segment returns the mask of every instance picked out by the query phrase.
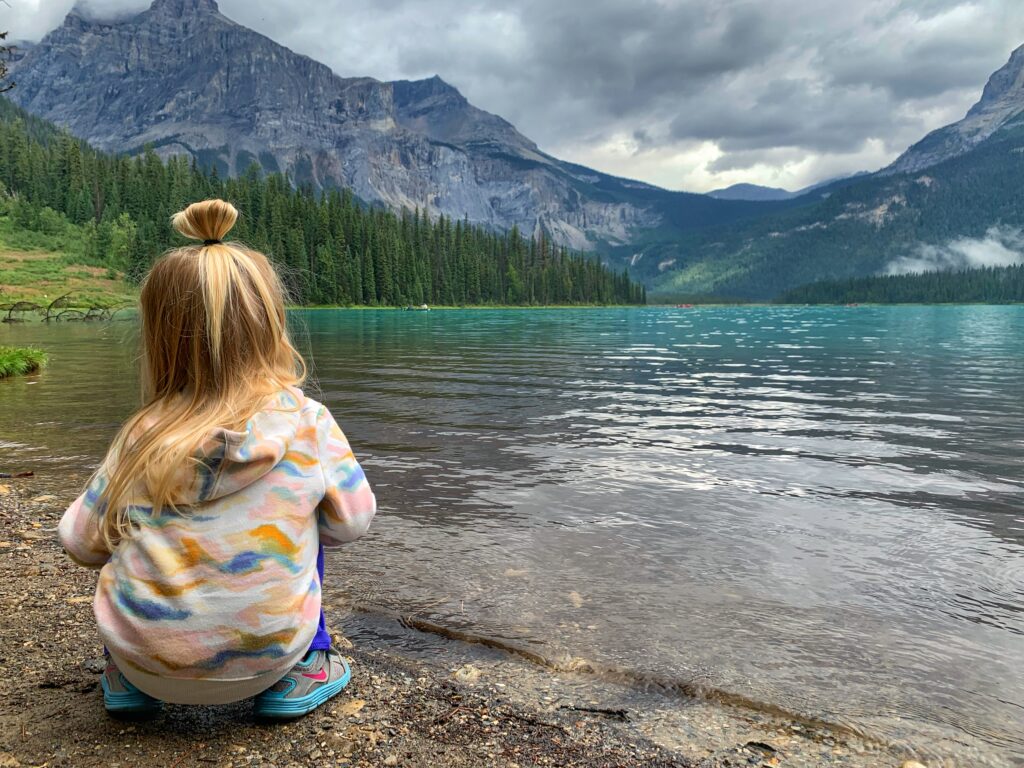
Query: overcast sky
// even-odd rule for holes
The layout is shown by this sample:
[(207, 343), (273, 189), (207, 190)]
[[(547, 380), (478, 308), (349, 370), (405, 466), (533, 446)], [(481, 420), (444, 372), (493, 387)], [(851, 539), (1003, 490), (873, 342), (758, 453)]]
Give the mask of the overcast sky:
[[(461, 90), (473, 104), (502, 116), (551, 154), (605, 171), (676, 189), (704, 191), (742, 181), (794, 189), (836, 175), (881, 167), (930, 130), (960, 118), (979, 95), (989, 74), (1006, 62), (1012, 50), (1024, 42), (1024, 0), (436, 0), (218, 0), (222, 13), (332, 67), (341, 76), (368, 75), (382, 79), (414, 79), (438, 74)], [(9, 0), (0, 6), (0, 26), (17, 39), (37, 40), (60, 22), (75, 0)], [(84, 0), (98, 16), (144, 10), (149, 0)]]

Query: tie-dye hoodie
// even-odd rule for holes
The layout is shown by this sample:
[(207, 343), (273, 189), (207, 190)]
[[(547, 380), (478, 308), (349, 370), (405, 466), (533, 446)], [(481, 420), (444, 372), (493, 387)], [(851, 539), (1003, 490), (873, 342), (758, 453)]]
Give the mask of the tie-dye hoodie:
[(118, 657), (151, 674), (182, 679), (239, 680), (280, 669), (305, 651), (316, 631), (322, 598), (316, 567), (318, 545), (331, 546), (355, 540), (366, 531), (376, 510), (375, 498), (343, 434), (327, 408), (293, 388), (280, 393), (247, 423), (245, 431), (216, 430), (196, 453), (197, 465), (184, 470), (174, 497), (191, 505), (155, 516), (146, 507), (132, 507), (133, 531), (110, 553), (104, 545), (97, 522), (104, 512), (98, 501), (108, 479), (102, 470), (64, 515), (58, 528), (61, 544), (74, 560), (87, 567), (102, 567), (93, 606), (102, 640)]

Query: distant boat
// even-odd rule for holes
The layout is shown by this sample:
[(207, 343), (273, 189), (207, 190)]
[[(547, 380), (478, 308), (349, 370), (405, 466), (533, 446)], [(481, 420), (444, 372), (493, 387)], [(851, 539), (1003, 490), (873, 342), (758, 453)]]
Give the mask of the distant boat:
[(423, 304), (419, 306), (408, 305), (410, 306), (405, 307), (405, 311), (430, 311), (428, 304)]
[(693, 308), (694, 305), (689, 303), (685, 303), (687, 304), (679, 304), (675, 305), (675, 308)]

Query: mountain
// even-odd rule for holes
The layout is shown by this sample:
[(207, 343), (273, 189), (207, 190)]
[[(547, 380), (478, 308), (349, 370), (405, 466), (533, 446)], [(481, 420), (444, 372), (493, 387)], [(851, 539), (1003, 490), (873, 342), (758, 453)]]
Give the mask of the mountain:
[[(290, 304), (402, 306), (410, 304), (450, 305), (644, 303), (644, 290), (620, 272), (613, 272), (589, 256), (554, 247), (549, 239), (523, 237), (405, 211), (397, 214), (357, 203), (349, 191), (330, 190), (319, 196), (283, 183), (281, 177), (248, 173), (232, 180), (193, 166), (186, 156), (138, 159), (103, 153), (0, 96), (0, 242), (6, 253), (0, 268), (0, 293), (6, 299), (33, 301), (63, 295), (74, 306), (130, 296), (132, 290), (117, 277), (137, 284), (159, 254), (184, 242), (170, 227), (170, 214), (191, 200), (215, 197), (235, 200), (243, 212), (231, 236), (269, 255), (281, 269)], [(37, 253), (21, 269), (17, 252), (10, 270), (7, 251), (24, 249)]]
[(979, 100), (962, 120), (934, 131), (912, 146), (882, 172), (887, 174), (919, 171), (969, 151), (1004, 127), (1018, 121), (1024, 108), (1024, 45), (1012, 52), (1008, 62), (990, 77)]
[(342, 78), (326, 67), (224, 17), (214, 0), (156, 0), (147, 11), (119, 20), (96, 20), (77, 9), (12, 66), (18, 85), (10, 98), (32, 113), (56, 123), (103, 150), (136, 155), (150, 145), (160, 156), (188, 155), (222, 175), (239, 175), (255, 162), (266, 172), (286, 172), (294, 183), (321, 189), (348, 187), (364, 202), (427, 210), (502, 231), (516, 226), (528, 234), (543, 233), (559, 244), (581, 249), (603, 249), (612, 262), (637, 261), (636, 242), (671, 240), (682, 232), (762, 214), (767, 203), (717, 200), (614, 177), (549, 156), (504, 119), (474, 107), (455, 88), (437, 77), (419, 81), (382, 82), (368, 77)]
[(1012, 53), (1009, 63), (991, 77), (980, 99), (963, 120), (933, 132), (880, 173), (842, 180), (817, 189), (814, 196), (803, 197), (812, 203), (744, 222), (682, 234), (675, 243), (662, 245), (654, 258), (672, 265), (654, 278), (652, 296), (716, 295), (757, 299), (770, 299), (797, 286), (824, 280), (845, 280), (893, 272), (958, 269), (1024, 260), (1024, 193), (1021, 186), (1024, 167), (1024, 45)]
[(838, 176), (827, 179), (791, 192), (782, 188), (769, 187), (746, 183), (740, 183), (706, 193), (709, 196), (724, 200), (771, 201), (792, 200), (820, 190), (820, 194), (827, 194), (829, 190), (837, 186), (841, 186), (863, 176), (870, 175), (870, 172), (862, 171), (846, 176)]
[(724, 188), (711, 191), (705, 194), (711, 197), (722, 200), (772, 201), (779, 200), (787, 200), (797, 196), (799, 194), (780, 188), (770, 187), (747, 183), (738, 183)]

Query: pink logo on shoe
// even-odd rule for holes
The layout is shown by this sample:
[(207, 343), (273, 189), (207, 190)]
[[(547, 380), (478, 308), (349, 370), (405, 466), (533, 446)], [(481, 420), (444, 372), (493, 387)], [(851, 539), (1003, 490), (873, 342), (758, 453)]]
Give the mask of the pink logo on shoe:
[(326, 680), (328, 676), (326, 668), (322, 668), (319, 672), (315, 674), (307, 673), (301, 673), (306, 677), (316, 681), (322, 681)]

